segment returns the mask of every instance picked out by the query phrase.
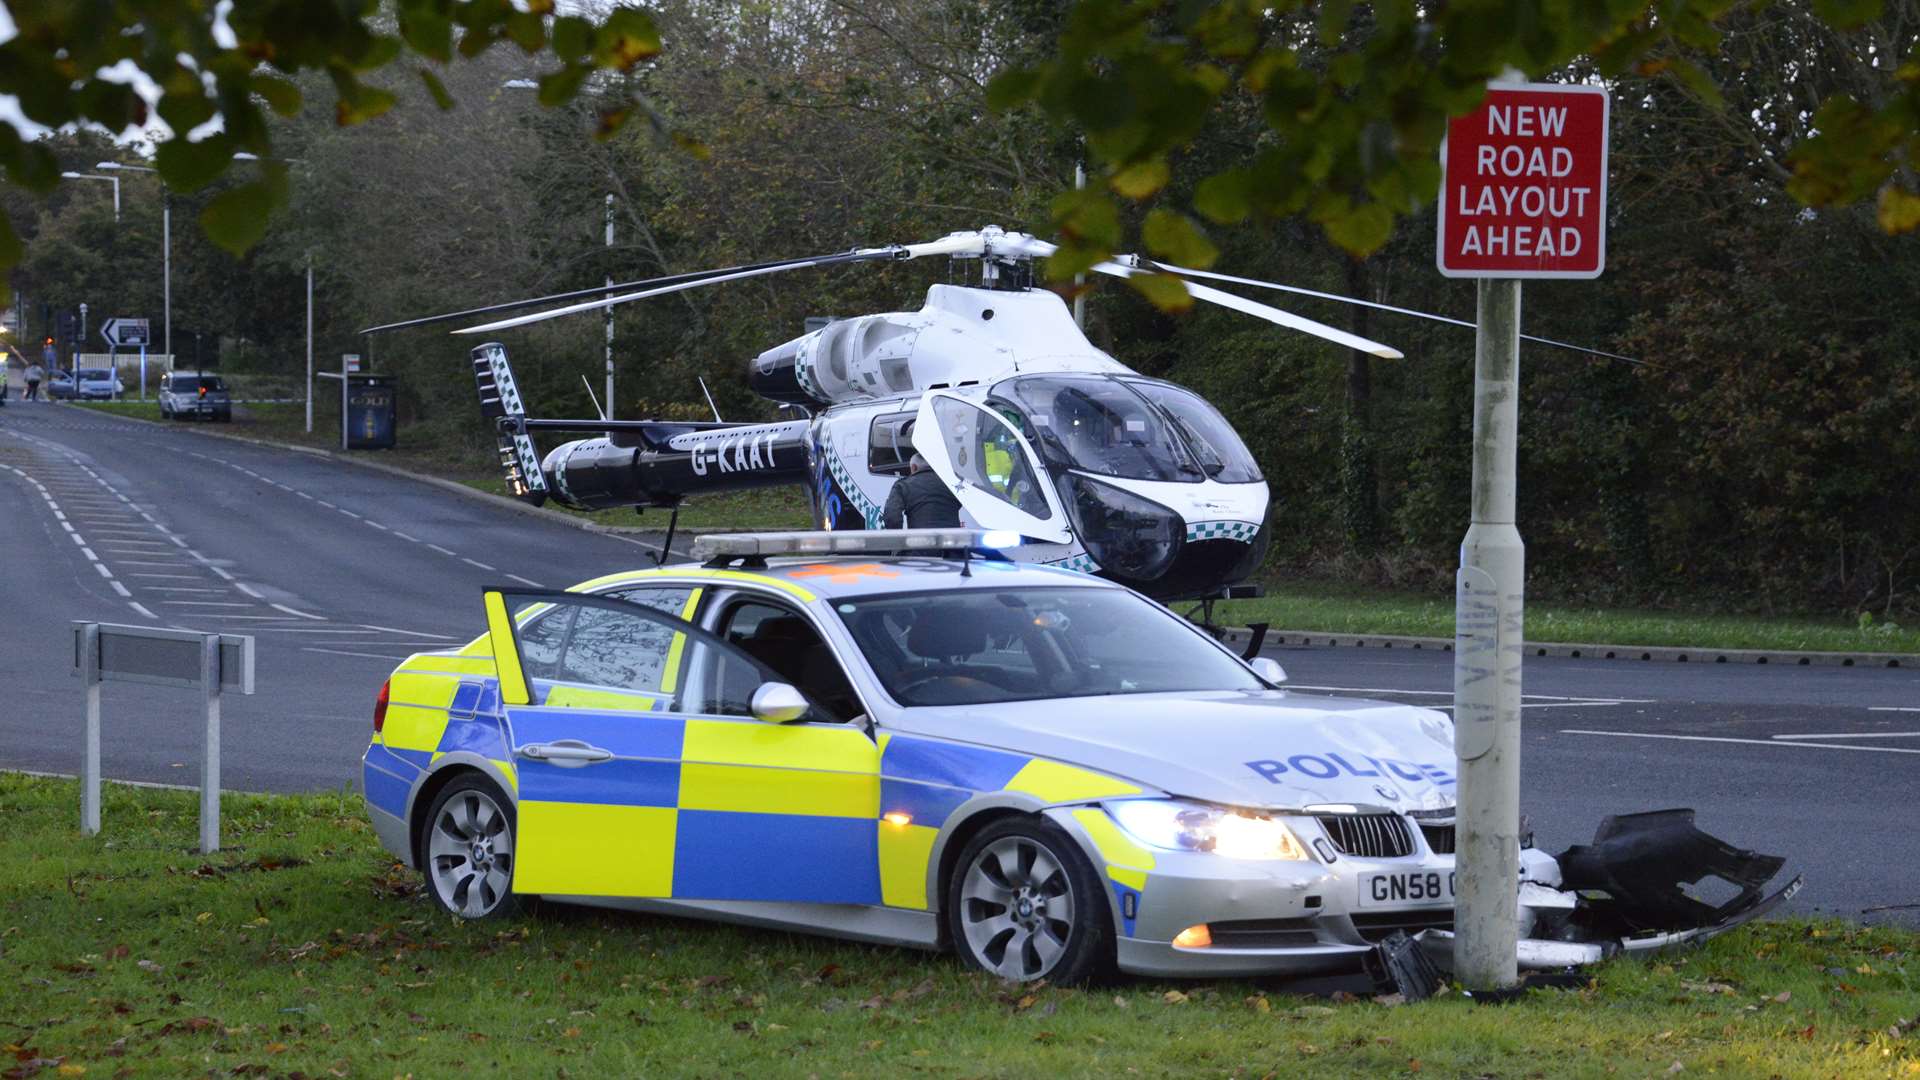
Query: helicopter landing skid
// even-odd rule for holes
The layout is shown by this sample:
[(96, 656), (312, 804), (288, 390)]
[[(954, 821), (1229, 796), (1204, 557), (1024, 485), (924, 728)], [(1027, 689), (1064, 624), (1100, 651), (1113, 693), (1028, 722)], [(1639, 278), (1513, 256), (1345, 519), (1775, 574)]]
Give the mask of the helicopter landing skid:
[[(1264, 590), (1259, 585), (1230, 587), (1198, 598), (1198, 606), (1186, 613), (1187, 618), (1196, 622), (1202, 630), (1222, 643), (1228, 643), (1229, 628), (1215, 622), (1213, 607), (1218, 600), (1253, 598), (1262, 595)], [(1249, 623), (1249, 639), (1241, 654), (1242, 659), (1251, 660), (1259, 655), (1271, 624), (1264, 622)]]

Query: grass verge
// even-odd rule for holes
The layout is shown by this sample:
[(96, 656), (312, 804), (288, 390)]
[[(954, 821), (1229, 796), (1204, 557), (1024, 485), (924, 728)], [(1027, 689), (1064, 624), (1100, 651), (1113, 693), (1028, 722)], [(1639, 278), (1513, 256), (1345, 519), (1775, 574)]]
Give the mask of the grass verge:
[(463, 922), (438, 913), (377, 847), (354, 795), (226, 796), (225, 851), (196, 855), (193, 793), (107, 786), (102, 837), (78, 835), (76, 783), (0, 774), (0, 951), (0, 1041), (16, 1061), (7, 1076), (374, 1075), (1168, 1076), (1383, 1075), (1566, 1077), (1709, 1075), (1799, 1077), (1920, 1075), (1919, 934), (1801, 920), (1755, 925), (1665, 962), (1610, 962), (1586, 991), (1542, 991), (1497, 1009), (1449, 995), (1414, 1005), (1297, 996), (1278, 984), (1125, 982), (1090, 990), (1011, 986), (964, 970), (950, 957), (692, 922), (551, 906), (517, 922)]
[[(1529, 601), (1525, 615), (1525, 636), (1529, 641), (1790, 650), (1920, 653), (1920, 632), (1891, 624), (1862, 625), (1837, 618), (1737, 616), (1563, 606)], [(1253, 600), (1222, 602), (1216, 609), (1216, 618), (1234, 626), (1262, 620), (1278, 628), (1336, 633), (1451, 637), (1454, 632), (1453, 596), (1364, 589), (1337, 583), (1318, 585), (1288, 583), (1267, 586), (1268, 596)]]

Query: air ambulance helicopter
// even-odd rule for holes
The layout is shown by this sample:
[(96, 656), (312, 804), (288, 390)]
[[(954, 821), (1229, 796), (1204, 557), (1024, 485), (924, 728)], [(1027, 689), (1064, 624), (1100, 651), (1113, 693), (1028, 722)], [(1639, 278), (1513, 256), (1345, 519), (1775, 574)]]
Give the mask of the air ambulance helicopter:
[[(498, 319), (455, 332), (478, 335), (701, 287), (808, 268), (942, 256), (978, 265), (978, 285), (934, 284), (920, 310), (843, 318), (763, 352), (749, 363), (749, 386), (802, 418), (760, 423), (593, 419), (545, 419), (528, 416), (502, 344), (489, 342), (471, 350), (483, 415), (496, 426), (509, 492), (536, 505), (550, 499), (572, 509), (677, 508), (689, 496), (780, 484), (804, 484), (819, 528), (832, 531), (878, 529), (887, 495), (917, 452), (954, 495), (971, 525), (1009, 536), (1006, 557), (1101, 575), (1165, 602), (1257, 595), (1244, 581), (1259, 567), (1270, 537), (1268, 486), (1246, 444), (1213, 406), (1189, 389), (1139, 374), (1090, 343), (1059, 294), (1035, 285), (1034, 262), (1053, 253), (1056, 245), (989, 225), (924, 243), (886, 246), (631, 282), (388, 324), (363, 331), (371, 334), (591, 296), (566, 306)], [(1465, 321), (1291, 286), (1182, 268), (1131, 255), (1096, 264), (1094, 272), (1123, 278), (1150, 271), (1178, 275), (1192, 297), (1381, 357), (1401, 358), (1396, 349), (1202, 283), (1206, 279), (1315, 296), (1471, 327)], [(542, 431), (599, 432), (540, 454), (532, 438)], [(1530, 340), (1610, 357), (1605, 353), (1529, 336)]]

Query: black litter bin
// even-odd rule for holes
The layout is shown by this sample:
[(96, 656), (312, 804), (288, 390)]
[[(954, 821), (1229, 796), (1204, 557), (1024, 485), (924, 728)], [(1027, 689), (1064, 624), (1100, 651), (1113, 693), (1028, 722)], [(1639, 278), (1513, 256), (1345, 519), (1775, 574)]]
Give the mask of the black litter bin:
[(347, 380), (346, 449), (391, 449), (395, 446), (396, 422), (396, 378), (391, 375), (365, 374), (349, 374)]

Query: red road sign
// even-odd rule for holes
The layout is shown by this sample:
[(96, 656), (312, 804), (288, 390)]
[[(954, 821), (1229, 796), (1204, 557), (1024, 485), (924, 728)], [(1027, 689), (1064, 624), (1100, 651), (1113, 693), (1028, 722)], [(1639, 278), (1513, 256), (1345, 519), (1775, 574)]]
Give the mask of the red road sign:
[(1602, 274), (1605, 258), (1605, 218), (1609, 107), (1606, 92), (1601, 87), (1542, 84), (1494, 84), (1477, 110), (1452, 120), (1443, 146), (1437, 260), (1441, 274), (1451, 277), (1537, 278), (1593, 278)]

